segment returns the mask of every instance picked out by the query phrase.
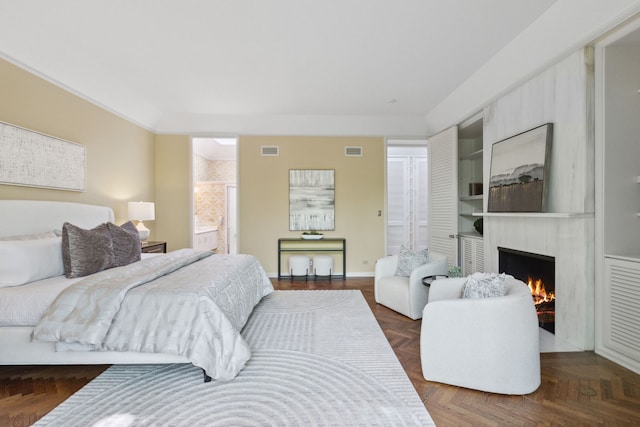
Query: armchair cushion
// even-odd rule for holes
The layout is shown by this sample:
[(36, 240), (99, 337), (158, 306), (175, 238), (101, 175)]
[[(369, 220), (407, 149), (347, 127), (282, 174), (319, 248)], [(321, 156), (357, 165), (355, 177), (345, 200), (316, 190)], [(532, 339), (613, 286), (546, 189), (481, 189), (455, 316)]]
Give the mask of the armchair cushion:
[(426, 264), (429, 259), (428, 249), (425, 249), (414, 252), (402, 245), (398, 257), (398, 262), (395, 274), (397, 276), (409, 277), (412, 271), (417, 267)]
[(470, 276), (462, 287), (461, 298), (483, 298), (503, 296), (506, 294), (505, 275), (504, 273), (499, 275), (493, 274), (476, 273)]

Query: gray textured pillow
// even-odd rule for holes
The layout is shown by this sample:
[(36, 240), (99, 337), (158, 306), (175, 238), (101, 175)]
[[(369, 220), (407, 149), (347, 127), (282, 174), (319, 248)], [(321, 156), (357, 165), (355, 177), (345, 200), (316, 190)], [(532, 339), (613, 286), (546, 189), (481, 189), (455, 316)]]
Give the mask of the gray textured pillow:
[(106, 224), (102, 224), (91, 230), (86, 230), (69, 223), (65, 222), (62, 231), (62, 249), (65, 277), (70, 278), (81, 277), (98, 272), (113, 266), (114, 262), (114, 257), (112, 239), (108, 228)]
[(491, 275), (487, 277), (480, 277), (473, 275), (468, 278), (461, 290), (461, 298), (485, 298), (502, 296), (506, 295), (505, 275), (504, 273), (499, 275)]
[(107, 226), (111, 235), (113, 247), (114, 261), (113, 267), (123, 266), (141, 260), (141, 246), (138, 231), (135, 226), (130, 220), (121, 226), (111, 223), (107, 223)]
[(427, 249), (419, 250), (421, 251), (414, 252), (410, 250), (404, 246), (401, 246), (400, 252), (398, 256), (398, 263), (397, 268), (395, 274), (397, 276), (404, 276), (409, 277), (412, 271), (417, 267), (423, 265), (427, 263), (429, 258)]

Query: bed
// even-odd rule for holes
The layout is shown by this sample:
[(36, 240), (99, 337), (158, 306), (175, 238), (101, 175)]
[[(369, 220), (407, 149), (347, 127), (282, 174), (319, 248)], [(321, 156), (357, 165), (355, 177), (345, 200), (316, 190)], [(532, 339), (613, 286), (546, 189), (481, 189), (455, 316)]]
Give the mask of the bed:
[[(274, 288), (258, 261), (250, 255), (217, 255), (210, 252), (187, 249), (154, 256), (143, 255), (139, 261), (117, 264), (117, 236), (111, 228), (122, 234), (126, 225), (115, 226), (113, 211), (107, 207), (63, 202), (12, 200), (0, 200), (0, 365), (61, 364), (110, 364), (191, 363), (204, 369), (206, 379), (229, 380), (236, 376), (250, 357), (250, 349), (239, 334), (256, 304)], [(63, 273), (67, 267), (80, 268), (96, 265), (91, 257), (84, 265), (69, 259), (69, 250), (82, 254), (90, 252), (74, 246), (75, 230), (96, 230), (107, 225), (112, 230), (114, 257), (111, 265), (80, 277), (67, 278)], [(67, 251), (55, 251), (66, 245)], [(64, 224), (65, 236), (60, 236)]]

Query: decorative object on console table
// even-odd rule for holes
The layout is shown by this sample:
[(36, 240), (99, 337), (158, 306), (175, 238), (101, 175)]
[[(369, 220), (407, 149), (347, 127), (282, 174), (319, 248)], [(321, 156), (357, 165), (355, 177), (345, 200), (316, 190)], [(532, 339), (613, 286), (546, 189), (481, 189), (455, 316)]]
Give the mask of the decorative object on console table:
[(323, 238), (324, 236), (323, 234), (313, 230), (310, 231), (301, 233), (301, 238), (305, 240), (318, 240)]
[(162, 241), (142, 241), (141, 244), (141, 253), (166, 253), (166, 242)]
[(131, 220), (137, 220), (138, 222), (136, 227), (138, 230), (140, 240), (143, 241), (149, 237), (150, 230), (143, 224), (143, 220), (155, 220), (155, 206), (153, 202), (128, 202), (128, 218)]

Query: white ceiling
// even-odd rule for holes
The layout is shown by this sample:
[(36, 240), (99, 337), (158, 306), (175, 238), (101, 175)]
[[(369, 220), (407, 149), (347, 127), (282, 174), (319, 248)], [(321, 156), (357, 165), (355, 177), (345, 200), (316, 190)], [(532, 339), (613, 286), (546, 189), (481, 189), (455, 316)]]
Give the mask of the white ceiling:
[(138, 0), (0, 0), (0, 56), (68, 89), (144, 127), (161, 133), (226, 134), (281, 132), (294, 117), (301, 124), (322, 116), (339, 134), (343, 121), (369, 123), (372, 135), (403, 126), (409, 129), (426, 131), (425, 116), (554, 4), (555, 0)]

